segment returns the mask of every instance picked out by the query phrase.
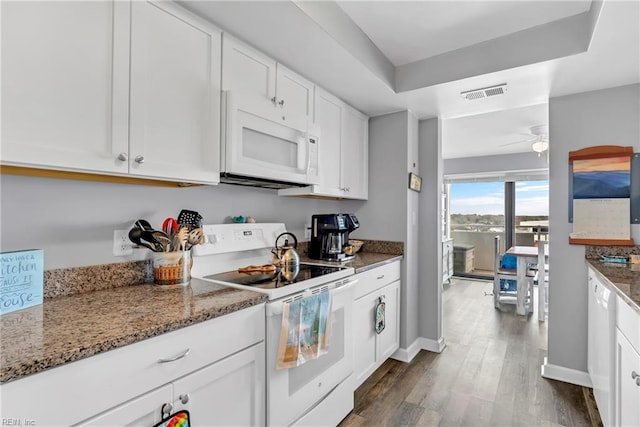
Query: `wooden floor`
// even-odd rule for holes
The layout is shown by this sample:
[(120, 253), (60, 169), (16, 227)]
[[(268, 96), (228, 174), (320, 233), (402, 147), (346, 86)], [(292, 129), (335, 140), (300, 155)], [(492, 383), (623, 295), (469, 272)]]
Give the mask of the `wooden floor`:
[(601, 424), (590, 389), (542, 378), (540, 372), (547, 345), (547, 323), (538, 321), (535, 314), (528, 317), (515, 315), (515, 306), (506, 306), (498, 310), (494, 308), (492, 296), (485, 296), (492, 291), (492, 282), (453, 279), (443, 293), (443, 323), (446, 348), (441, 354), (422, 351), (408, 364), (389, 359), (355, 392), (355, 408), (339, 426), (370, 426), (374, 425), (397, 426), (597, 426)]

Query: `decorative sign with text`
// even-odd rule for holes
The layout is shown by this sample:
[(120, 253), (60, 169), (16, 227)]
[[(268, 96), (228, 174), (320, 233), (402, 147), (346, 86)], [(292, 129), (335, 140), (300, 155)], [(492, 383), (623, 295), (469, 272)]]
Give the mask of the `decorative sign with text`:
[(18, 310), (42, 304), (43, 300), (43, 275), (44, 271), (43, 254), (43, 250), (24, 250), (26, 251), (6, 252), (0, 254), (0, 315), (6, 314)]

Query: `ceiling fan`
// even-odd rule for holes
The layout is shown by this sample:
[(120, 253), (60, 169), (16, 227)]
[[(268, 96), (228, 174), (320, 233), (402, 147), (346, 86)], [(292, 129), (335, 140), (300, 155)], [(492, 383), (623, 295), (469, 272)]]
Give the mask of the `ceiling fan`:
[(539, 157), (548, 150), (549, 146), (548, 125), (536, 125), (538, 126), (533, 126), (529, 129), (529, 133), (521, 134), (529, 137), (526, 139), (506, 144), (502, 144), (505, 146), (508, 145), (524, 143), (531, 143), (531, 149), (538, 154)]

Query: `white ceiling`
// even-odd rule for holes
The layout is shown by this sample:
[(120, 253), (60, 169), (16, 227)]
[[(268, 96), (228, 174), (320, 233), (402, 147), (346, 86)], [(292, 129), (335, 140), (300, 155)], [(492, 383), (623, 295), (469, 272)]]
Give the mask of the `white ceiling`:
[[(531, 151), (529, 144), (504, 144), (516, 141), (534, 125), (547, 124), (548, 98), (640, 82), (640, 2), (635, 0), (573, 1), (476, 0), (472, 1), (340, 1), (223, 1), (193, 0), (180, 3), (332, 92), (370, 116), (408, 109), (420, 119), (438, 117), (443, 120), (443, 158)], [(460, 95), (462, 91), (507, 83), (506, 95), (471, 101), (464, 100)]]
[(468, 1), (337, 1), (338, 4), (395, 66), (402, 65), (475, 44), (588, 11), (592, 0), (552, 1)]

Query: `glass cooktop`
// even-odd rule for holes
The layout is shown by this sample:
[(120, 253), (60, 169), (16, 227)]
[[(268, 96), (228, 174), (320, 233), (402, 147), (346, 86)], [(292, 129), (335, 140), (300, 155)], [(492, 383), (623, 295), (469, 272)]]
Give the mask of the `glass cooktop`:
[(334, 266), (329, 266), (310, 264), (301, 264), (296, 267), (286, 267), (278, 268), (275, 272), (269, 273), (260, 272), (240, 273), (237, 271), (232, 271), (205, 276), (203, 277), (206, 279), (266, 289), (277, 288), (316, 278), (343, 270), (346, 267)]

